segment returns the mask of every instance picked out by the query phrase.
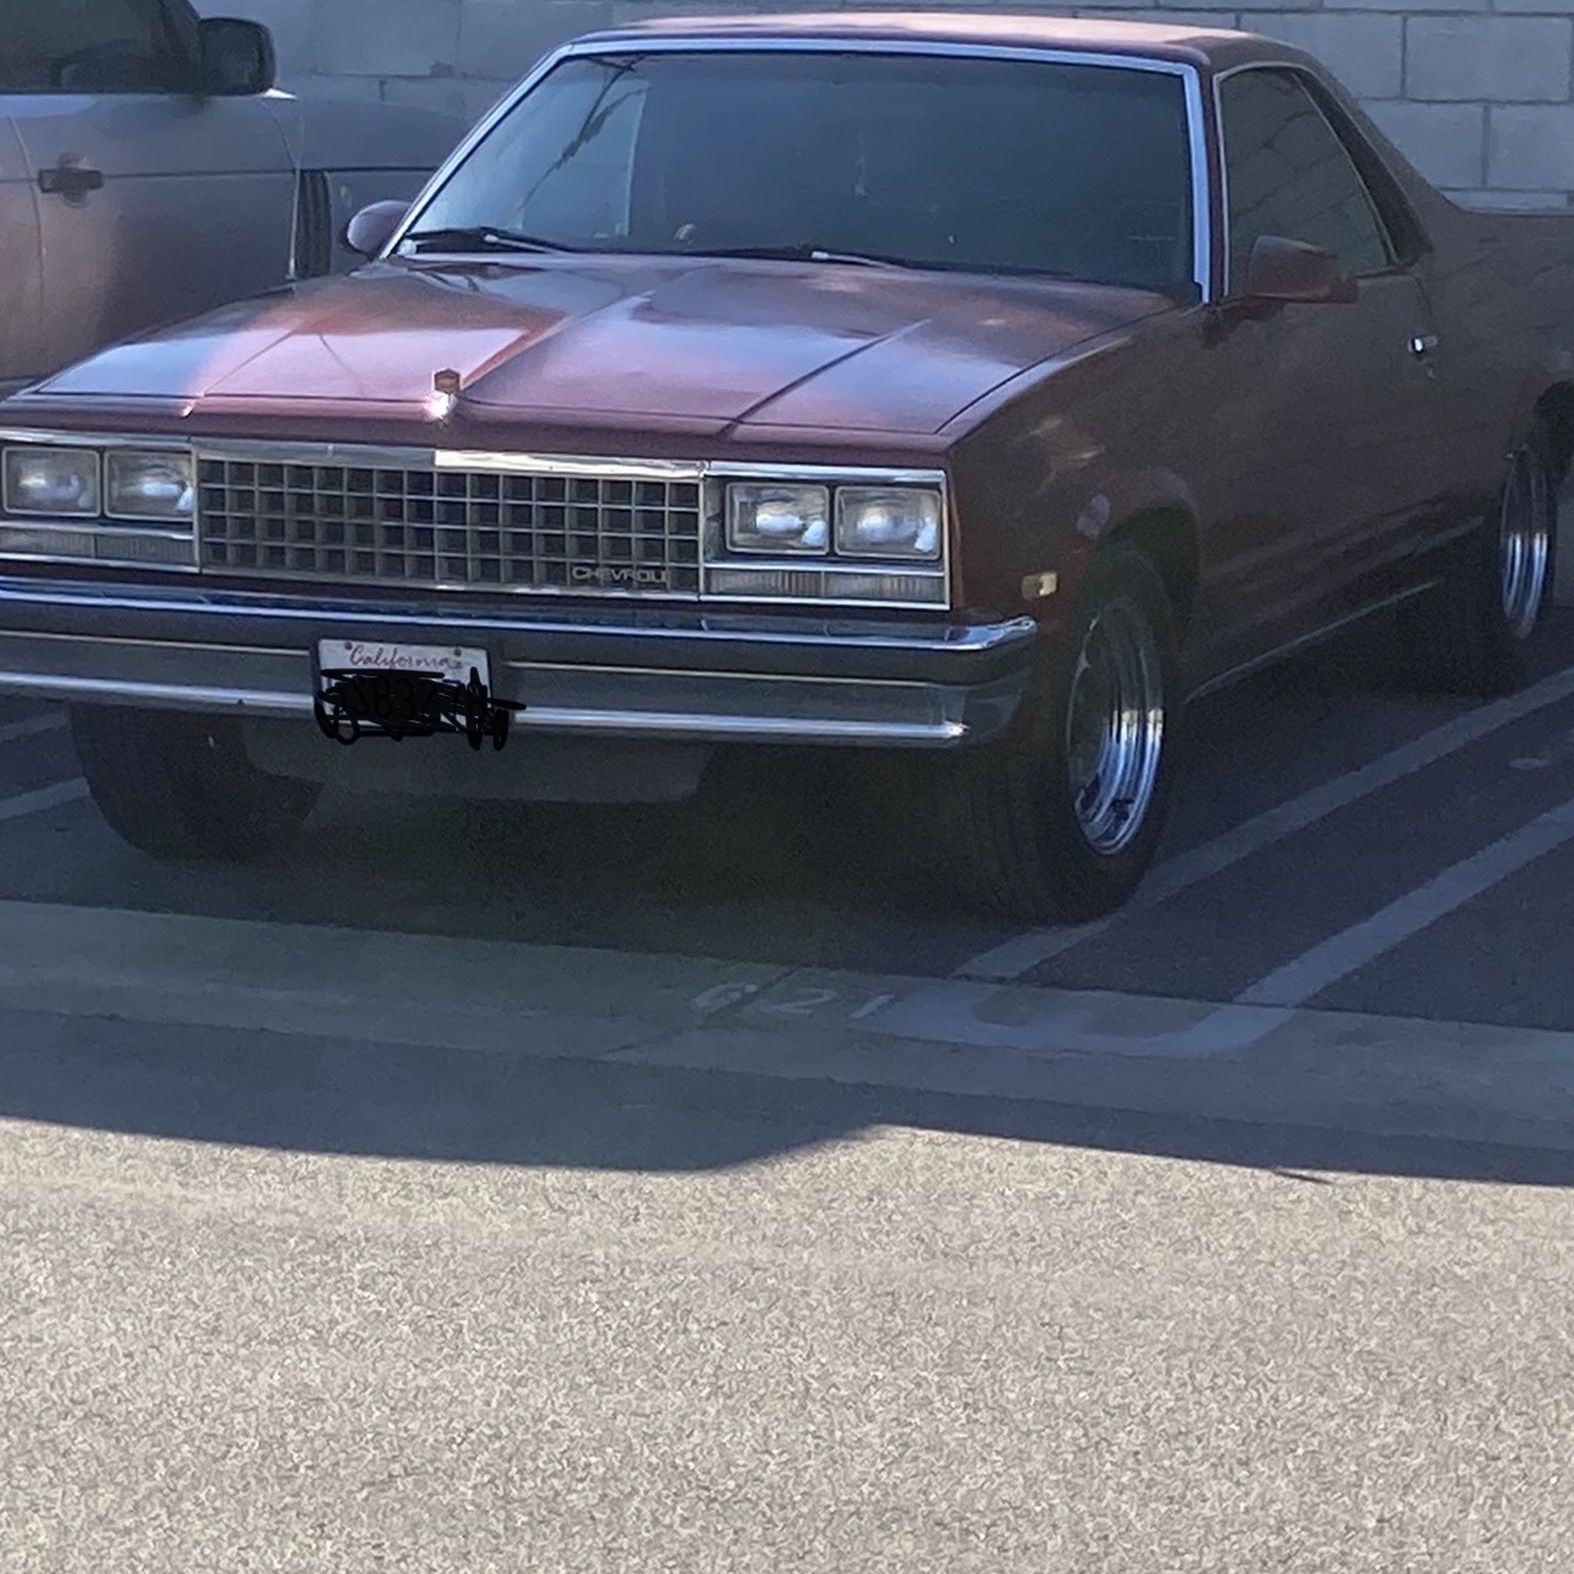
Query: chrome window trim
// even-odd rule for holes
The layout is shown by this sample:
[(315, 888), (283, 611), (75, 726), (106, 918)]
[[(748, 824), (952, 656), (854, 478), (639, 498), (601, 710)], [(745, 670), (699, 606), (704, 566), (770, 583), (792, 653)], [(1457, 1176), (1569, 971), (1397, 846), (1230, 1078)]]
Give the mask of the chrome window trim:
[[(1230, 227), (1228, 158), (1222, 89), (1225, 83), (1247, 73), (1271, 71), (1287, 74), (1319, 86), (1319, 80), (1315, 73), (1293, 61), (1260, 60), (1244, 63), (1213, 74), (1212, 94), (1219, 149), (1219, 184), (1221, 231), (1218, 246), (1220, 260), (1220, 299), (1230, 299)], [(1385, 269), (1354, 276), (1360, 278), (1375, 277), (1401, 266), (1395, 238), (1367, 181), (1338, 128), (1330, 119), (1316, 91), (1307, 90), (1307, 95), (1319, 117), (1345, 155), (1389, 254), (1389, 263)]]
[(890, 39), (805, 37), (778, 34), (755, 37), (589, 37), (569, 42), (548, 54), (469, 131), (420, 192), (377, 260), (392, 258), (446, 184), (471, 155), (549, 73), (569, 59), (636, 53), (763, 53), (778, 52), (931, 56), (980, 59), (999, 59), (1143, 71), (1180, 77), (1186, 99), (1193, 216), (1193, 278), (1203, 304), (1213, 301), (1213, 247), (1209, 215), (1208, 144), (1205, 130), (1200, 69), (1191, 63), (1138, 55), (1108, 54), (1049, 46), (988, 44), (938, 39)]

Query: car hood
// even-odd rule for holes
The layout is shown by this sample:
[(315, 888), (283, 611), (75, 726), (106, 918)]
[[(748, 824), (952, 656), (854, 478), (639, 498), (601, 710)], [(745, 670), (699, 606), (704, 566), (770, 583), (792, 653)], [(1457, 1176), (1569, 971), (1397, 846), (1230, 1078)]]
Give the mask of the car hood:
[(799, 263), (550, 257), (456, 265), (376, 264), (351, 276), (276, 291), (107, 351), (54, 377), (40, 390), (52, 395), (173, 400), (195, 407), (253, 402), (277, 411), (322, 402), (427, 407), (438, 372), (458, 372), (465, 404), (477, 418), (663, 418), (721, 430), (746, 424), (932, 434), (1006, 380), (1085, 341), (1173, 306), (1163, 295), (1109, 287)]

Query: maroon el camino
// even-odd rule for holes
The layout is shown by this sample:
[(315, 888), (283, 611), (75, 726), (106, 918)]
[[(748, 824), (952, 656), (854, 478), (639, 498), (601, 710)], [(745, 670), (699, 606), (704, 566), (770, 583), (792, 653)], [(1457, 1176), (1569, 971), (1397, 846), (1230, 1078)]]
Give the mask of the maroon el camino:
[[(585, 37), (550, 57), (471, 134), (412, 207), (368, 209), (350, 236), (369, 263), (350, 277), (281, 288), (101, 353), (0, 407), (0, 690), (65, 699), (95, 801), (131, 843), (168, 857), (247, 856), (298, 827), (328, 778), (476, 796), (633, 800), (691, 794), (717, 748), (840, 745), (865, 752), (860, 812), (904, 827), (916, 857), (949, 856), (959, 890), (1014, 915), (1076, 917), (1111, 909), (1141, 880), (1165, 820), (1186, 701), (1380, 608), (1396, 609), (1416, 681), (1479, 694), (1515, 685), (1551, 584), (1556, 494), (1574, 441), (1574, 229), (1555, 217), (1470, 215), (1434, 192), (1312, 58), (1245, 33), (1001, 16), (839, 15), (658, 23)], [(459, 728), (502, 745), (508, 753), (387, 742), (387, 736)]]

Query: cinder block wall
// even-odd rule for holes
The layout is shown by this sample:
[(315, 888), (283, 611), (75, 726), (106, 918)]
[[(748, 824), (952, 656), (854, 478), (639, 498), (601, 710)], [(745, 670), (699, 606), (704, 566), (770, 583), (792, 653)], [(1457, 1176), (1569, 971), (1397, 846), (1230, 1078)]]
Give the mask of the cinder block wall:
[[(1259, 0), (1244, 12), (1176, 1), (1160, 10), (1108, 4), (1081, 10), (1045, 5), (1046, 12), (1138, 19), (1188, 17), (1206, 25), (1241, 27), (1284, 39), (1321, 57), (1434, 182), (1467, 204), (1502, 207), (1567, 207), (1574, 193), (1574, 0)], [(212, 14), (250, 15), (274, 27), (285, 85), (479, 115), (546, 50), (574, 34), (644, 16), (808, 7), (650, 0), (198, 0)], [(1031, 9), (1032, 0), (1011, 0), (1008, 9)]]

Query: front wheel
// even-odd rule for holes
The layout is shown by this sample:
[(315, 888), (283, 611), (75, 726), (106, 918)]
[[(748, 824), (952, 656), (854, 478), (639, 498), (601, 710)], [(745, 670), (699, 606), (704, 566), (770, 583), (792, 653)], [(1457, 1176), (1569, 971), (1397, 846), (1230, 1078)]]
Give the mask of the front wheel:
[(122, 839), (145, 852), (164, 860), (244, 860), (267, 854), (282, 846), (305, 821), (319, 793), (315, 785), (269, 776), (250, 762), (236, 721), (229, 719), (131, 709), (74, 707), (71, 714), (73, 738), (91, 795), (103, 816)]
[(1079, 612), (1069, 629), (1064, 656), (1036, 672), (1009, 737), (956, 762), (959, 778), (943, 796), (956, 877), (993, 912), (1034, 921), (1090, 919), (1121, 906), (1137, 887), (1151, 862), (1169, 810), (1181, 708), (1177, 626), (1162, 580), (1150, 560), (1138, 551), (1114, 546), (1100, 555), (1090, 572)]

